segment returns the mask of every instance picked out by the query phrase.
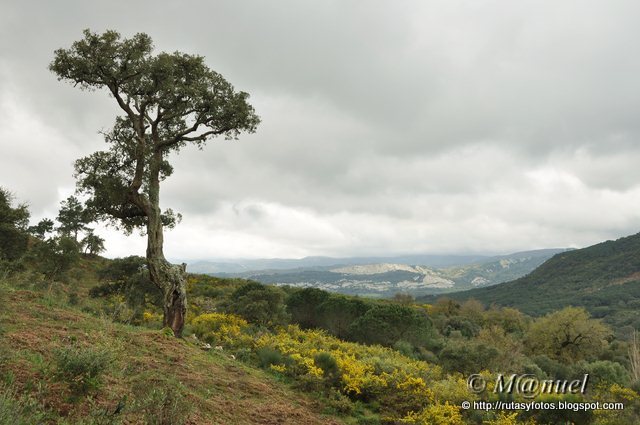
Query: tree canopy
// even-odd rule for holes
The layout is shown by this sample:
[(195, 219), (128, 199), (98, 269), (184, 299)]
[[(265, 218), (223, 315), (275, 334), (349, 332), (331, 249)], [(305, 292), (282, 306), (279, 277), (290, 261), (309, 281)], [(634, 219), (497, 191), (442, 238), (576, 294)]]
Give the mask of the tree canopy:
[[(254, 132), (260, 120), (247, 102), (248, 93), (238, 92), (219, 74), (207, 68), (203, 57), (179, 52), (152, 55), (153, 43), (148, 35), (141, 33), (125, 40), (114, 30), (99, 35), (85, 29), (83, 39), (75, 42), (70, 49), (57, 49), (50, 68), (58, 77), (88, 90), (106, 88), (125, 114), (116, 118), (113, 128), (103, 135), (110, 146), (110, 150), (97, 152), (76, 162), (76, 173), (80, 189), (92, 195), (88, 204), (99, 217), (127, 230), (146, 225), (153, 202), (150, 198), (150, 179), (157, 178), (161, 180), (172, 174), (173, 170), (166, 157), (169, 152), (176, 151), (190, 143), (201, 146), (210, 138), (221, 135), (228, 139), (236, 138), (242, 131)], [(173, 225), (177, 218), (169, 209), (162, 218), (165, 225)]]

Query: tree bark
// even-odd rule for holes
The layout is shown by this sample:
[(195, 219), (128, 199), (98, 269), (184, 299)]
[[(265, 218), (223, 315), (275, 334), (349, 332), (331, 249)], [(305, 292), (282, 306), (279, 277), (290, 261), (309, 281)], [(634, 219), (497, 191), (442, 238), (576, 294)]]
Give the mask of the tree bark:
[(176, 337), (181, 337), (184, 326), (187, 307), (186, 290), (186, 265), (172, 265), (165, 258), (163, 252), (163, 227), (159, 202), (159, 177), (162, 153), (156, 151), (150, 165), (149, 198), (149, 206), (147, 228), (147, 249), (146, 256), (151, 280), (163, 293), (163, 306), (164, 310), (163, 325), (172, 329)]

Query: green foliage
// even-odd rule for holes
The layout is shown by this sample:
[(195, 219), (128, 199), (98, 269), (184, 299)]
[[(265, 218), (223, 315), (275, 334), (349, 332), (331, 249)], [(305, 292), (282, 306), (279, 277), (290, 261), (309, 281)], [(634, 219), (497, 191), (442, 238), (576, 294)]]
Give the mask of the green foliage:
[[(640, 233), (613, 241), (608, 241), (586, 248), (557, 254), (526, 276), (513, 281), (494, 286), (455, 293), (447, 294), (449, 298), (459, 301), (474, 298), (488, 305), (509, 306), (531, 315), (542, 315), (569, 306), (583, 306), (595, 317), (602, 318), (610, 324), (617, 328), (628, 325), (640, 330), (640, 319), (637, 314), (640, 304), (640, 286), (637, 272), (640, 272)], [(421, 298), (428, 301), (436, 300), (435, 295)]]
[(373, 307), (352, 323), (349, 328), (349, 332), (355, 340), (363, 343), (390, 346), (400, 340), (406, 341), (416, 346), (426, 346), (433, 335), (431, 322), (425, 314), (412, 307), (395, 304), (381, 304)]
[(14, 197), (7, 189), (0, 187), (0, 265), (5, 261), (11, 262), (17, 260), (26, 252), (28, 240), (27, 227), (30, 214), (26, 204), (21, 204), (13, 206)]
[(469, 338), (477, 336), (481, 329), (480, 325), (472, 321), (461, 316), (453, 316), (447, 318), (444, 322), (441, 329), (442, 335), (449, 336), (455, 331), (459, 332), (463, 336)]
[(606, 360), (600, 360), (592, 362), (579, 362), (574, 368), (574, 376), (581, 376), (585, 374), (589, 374), (589, 384), (592, 388), (600, 384), (618, 384), (621, 386), (628, 386), (630, 383), (629, 374), (625, 367), (618, 363)]
[[(207, 140), (220, 135), (235, 139), (242, 131), (253, 132), (260, 121), (247, 102), (248, 96), (245, 92), (237, 92), (221, 75), (207, 68), (203, 57), (178, 52), (153, 54), (153, 42), (147, 34), (140, 33), (124, 40), (115, 30), (99, 34), (85, 30), (82, 39), (74, 42), (70, 48), (56, 50), (50, 69), (61, 79), (85, 89), (107, 89), (124, 112), (104, 138), (110, 145), (109, 151), (97, 152), (76, 162), (76, 170), (79, 190), (90, 195), (86, 204), (95, 218), (107, 220), (127, 231), (146, 225), (149, 214), (154, 214), (157, 207), (157, 195), (149, 190), (158, 182), (172, 174), (172, 167), (166, 160), (166, 154), (192, 143), (202, 146)], [(169, 210), (164, 214), (163, 225), (174, 225), (179, 217)]]
[(372, 307), (360, 299), (351, 298), (339, 295), (332, 295), (317, 307), (318, 320), (321, 328), (326, 330), (339, 338), (348, 339), (351, 333), (350, 326), (370, 308)]
[[(476, 303), (424, 305), (419, 306), (351, 298), (305, 290), (307, 295), (314, 293), (327, 304), (354, 306), (359, 315), (350, 325), (368, 318), (374, 323), (366, 333), (347, 334), (351, 340), (364, 337), (387, 338), (392, 348), (342, 341), (319, 329), (302, 330), (297, 326), (268, 328), (256, 322), (255, 327), (238, 317), (219, 312), (238, 301), (259, 299), (243, 297), (264, 291), (258, 283), (189, 275), (189, 295), (204, 313), (191, 319), (189, 326), (198, 336), (198, 340), (224, 346), (224, 350), (211, 355), (194, 348), (190, 338), (174, 346), (172, 329), (164, 329), (170, 340), (146, 331), (129, 336), (121, 349), (130, 359), (123, 371), (114, 369), (102, 387), (100, 382), (107, 366), (98, 367), (97, 378), (92, 378), (92, 362), (76, 352), (103, 350), (80, 347), (78, 340), (84, 340), (60, 310), (68, 308), (65, 296), (87, 288), (72, 285), (39, 300), (33, 313), (40, 317), (51, 311), (61, 317), (71, 334), (63, 341), (73, 345), (66, 349), (72, 355), (57, 353), (53, 358), (45, 353), (2, 351), (3, 341), (14, 341), (16, 322), (2, 320), (2, 327), (10, 337), (0, 341), (0, 379), (27, 388), (31, 395), (51, 402), (50, 379), (41, 380), (45, 385), (24, 381), (25, 375), (51, 376), (69, 384), (76, 410), (64, 420), (49, 410), (50, 422), (94, 424), (117, 423), (183, 423), (200, 419), (201, 405), (195, 418), (188, 417), (194, 406), (187, 400), (213, 395), (208, 391), (195, 389), (189, 376), (208, 359), (218, 360), (237, 377), (238, 371), (249, 367), (232, 365), (239, 361), (261, 366), (297, 390), (312, 392), (328, 412), (338, 415), (348, 423), (494, 423), (560, 423), (564, 422), (606, 424), (638, 423), (640, 416), (640, 397), (629, 385), (629, 375), (624, 366), (629, 345), (623, 341), (604, 345), (580, 362), (525, 350), (524, 342), (529, 341), (546, 318), (533, 320), (510, 308), (484, 308)], [(590, 376), (587, 395), (561, 398), (566, 401), (624, 401), (625, 412), (599, 412), (539, 411), (500, 416), (492, 412), (460, 410), (460, 402), (480, 399), (496, 400), (492, 392), (478, 397), (467, 390), (466, 377), (472, 373), (482, 373), (491, 386), (496, 373), (528, 373), (543, 379), (578, 379), (588, 372)], [(145, 260), (134, 257), (115, 261), (83, 257), (82, 269), (91, 263), (103, 282), (99, 299), (91, 301), (96, 305), (125, 297), (118, 287), (133, 276), (146, 273)], [(122, 390), (122, 382), (111, 386), (112, 382), (140, 370), (141, 363), (152, 356), (147, 346), (154, 343), (168, 350), (171, 360), (152, 364), (164, 367), (163, 377), (156, 380), (138, 376), (122, 414), (116, 415), (112, 389)], [(188, 389), (164, 375), (169, 364), (187, 361), (189, 367), (180, 372), (180, 382), (190, 381)], [(419, 328), (428, 332), (428, 339), (398, 339), (403, 331), (409, 337), (413, 317), (427, 320)], [(104, 335), (112, 343), (136, 328), (113, 325)], [(573, 315), (559, 315), (542, 327), (550, 331), (554, 321), (562, 323), (557, 327), (571, 332)], [(464, 327), (457, 326), (446, 336), (439, 332), (458, 322), (469, 322), (480, 329), (463, 336)], [(599, 322), (577, 314), (575, 322), (589, 325)], [(320, 325), (332, 309), (318, 309)], [(214, 397), (234, 396), (239, 387), (231, 386), (233, 394), (216, 393)], [(16, 282), (29, 277), (17, 275), (4, 281)], [(64, 395), (68, 394), (67, 385), (54, 384)], [(12, 373), (19, 359), (24, 371)], [(33, 296), (32, 291), (15, 291), (27, 296)], [(45, 341), (48, 347), (60, 341)], [(141, 338), (146, 344), (134, 347)], [(290, 291), (288, 300), (298, 291)], [(382, 330), (375, 336), (373, 329)], [(78, 397), (93, 392), (90, 397)]]
[(315, 288), (305, 288), (291, 294), (286, 301), (288, 311), (291, 315), (291, 320), (306, 329), (317, 327), (321, 324), (318, 319), (318, 306), (328, 299), (330, 295), (328, 292)]
[(89, 293), (91, 297), (106, 297), (116, 302), (119, 298), (123, 299), (126, 305), (131, 311), (131, 317), (126, 318), (126, 322), (139, 323), (143, 320), (143, 314), (146, 309), (162, 309), (162, 293), (150, 280), (145, 258), (137, 256), (129, 256), (129, 257), (114, 259), (98, 270), (97, 274), (101, 284), (91, 289)]
[(29, 233), (30, 233), (35, 237), (42, 240), (46, 239), (48, 234), (52, 233), (54, 230), (54, 222), (50, 219), (44, 218), (35, 225), (28, 228)]
[(526, 344), (533, 354), (544, 354), (554, 359), (561, 360), (569, 364), (579, 360), (596, 358), (608, 345), (607, 339), (611, 337), (611, 330), (599, 321), (589, 318), (589, 314), (582, 308), (568, 307), (538, 319), (532, 324), (526, 336)]
[(108, 367), (111, 360), (109, 352), (103, 349), (87, 348), (75, 346), (59, 349), (55, 354), (55, 362), (56, 366), (55, 375), (57, 379), (67, 382), (74, 395), (84, 395), (90, 392), (98, 390), (102, 383), (102, 376)]
[(279, 351), (273, 348), (268, 346), (257, 348), (256, 353), (260, 367), (267, 368), (273, 365), (287, 365), (291, 361), (286, 357)]
[(280, 289), (263, 285), (256, 282), (250, 282), (235, 290), (231, 296), (231, 304), (228, 309), (232, 313), (240, 315), (250, 322), (264, 326), (273, 326), (286, 324), (288, 321), (288, 315), (286, 311), (284, 302), (285, 296), (284, 292)]
[(550, 378), (561, 379), (569, 379), (572, 375), (572, 371), (570, 366), (550, 358), (545, 355), (538, 355), (531, 358), (536, 365)]
[(314, 361), (315, 365), (321, 369), (323, 373), (325, 380), (331, 385), (335, 386), (338, 381), (340, 377), (340, 372), (338, 364), (336, 360), (330, 353), (326, 352), (321, 352), (314, 356)]
[(96, 255), (101, 253), (105, 251), (105, 247), (104, 244), (105, 240), (99, 236), (93, 233), (93, 231), (89, 231), (86, 235), (81, 241), (81, 245), (84, 246), (85, 253), (92, 255)]
[(522, 337), (529, 325), (529, 319), (521, 312), (513, 308), (491, 306), (493, 307), (485, 312), (484, 319), (487, 326), (497, 326), (502, 329), (507, 333), (514, 333)]
[(90, 216), (78, 199), (74, 196), (70, 196), (66, 200), (62, 201), (57, 220), (60, 224), (57, 229), (60, 235), (73, 238), (78, 243), (78, 233), (87, 229), (87, 225), (91, 220)]
[(341, 416), (354, 414), (355, 406), (351, 399), (338, 391), (332, 391), (327, 398), (327, 404), (330, 410), (337, 414)]
[(77, 264), (80, 258), (79, 251), (79, 245), (74, 239), (66, 236), (58, 236), (42, 241), (38, 241), (30, 251), (28, 257), (28, 261), (34, 265), (34, 269), (44, 275), (47, 280), (57, 280), (62, 278), (73, 266)]
[(499, 355), (498, 350), (490, 345), (481, 342), (473, 341), (468, 341), (464, 339), (450, 339), (439, 354), (440, 363), (445, 370), (452, 372), (457, 371), (466, 374), (478, 373), (483, 370), (488, 369), (493, 370), (495, 366), (495, 361)]

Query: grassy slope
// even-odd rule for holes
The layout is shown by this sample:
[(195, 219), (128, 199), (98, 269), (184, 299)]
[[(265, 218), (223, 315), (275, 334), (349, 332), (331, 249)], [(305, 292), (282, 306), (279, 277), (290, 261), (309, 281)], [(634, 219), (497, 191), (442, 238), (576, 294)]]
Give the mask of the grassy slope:
[[(488, 305), (495, 304), (514, 307), (528, 314), (539, 315), (570, 305), (587, 307), (596, 317), (603, 317), (613, 324), (640, 326), (637, 310), (640, 306), (640, 233), (613, 241), (608, 241), (586, 248), (557, 254), (527, 276), (513, 281), (490, 287), (448, 294), (447, 297), (458, 300), (474, 298)], [(433, 302), (435, 297), (423, 297), (424, 301)]]
[[(47, 296), (46, 292), (22, 290), (0, 287), (0, 302), (3, 307), (0, 314), (0, 376), (6, 381), (12, 381), (15, 388), (31, 392), (55, 416), (74, 418), (86, 417), (91, 411), (113, 411), (126, 394), (128, 400), (133, 400), (140, 385), (166, 387), (181, 383), (189, 403), (193, 405), (188, 424), (338, 424), (338, 420), (321, 415), (321, 407), (309, 398), (293, 391), (264, 372), (246, 366), (222, 352), (205, 352), (188, 341), (168, 337), (157, 331), (117, 324), (87, 314), (67, 306), (57, 297)], [(113, 359), (108, 369), (102, 386), (97, 393), (75, 402), (70, 401), (68, 384), (56, 381), (52, 376), (54, 350), (71, 345), (106, 348)], [(143, 423), (141, 413), (125, 408), (124, 423)]]

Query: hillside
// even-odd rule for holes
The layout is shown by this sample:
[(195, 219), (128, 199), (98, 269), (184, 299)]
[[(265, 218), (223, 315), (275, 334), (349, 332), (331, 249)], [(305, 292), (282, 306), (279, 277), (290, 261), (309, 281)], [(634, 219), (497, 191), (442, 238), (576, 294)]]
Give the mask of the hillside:
[[(607, 241), (590, 247), (557, 254), (528, 275), (513, 281), (490, 287), (475, 289), (446, 295), (455, 300), (476, 299), (488, 305), (493, 304), (514, 307), (528, 314), (538, 316), (568, 306), (585, 306), (594, 317), (603, 318), (610, 323), (619, 326), (628, 325), (640, 329), (640, 318), (637, 313), (640, 308), (640, 233), (613, 241)], [(427, 302), (433, 302), (437, 297), (428, 296), (420, 299)]]
[[(107, 318), (101, 319), (69, 306), (66, 299), (70, 292), (22, 290), (0, 285), (0, 302), (3, 307), (0, 317), (0, 423), (4, 423), (8, 400), (3, 393), (3, 385), (10, 385), (17, 393), (30, 392), (31, 398), (21, 398), (21, 410), (29, 419), (11, 418), (11, 424), (48, 423), (67, 424), (158, 423), (217, 424), (339, 424), (340, 420), (322, 415), (319, 403), (276, 381), (272, 375), (233, 359), (229, 353), (215, 350), (205, 352), (191, 339), (176, 339), (159, 331), (114, 323)], [(72, 382), (55, 378), (56, 363), (60, 352), (104, 355), (108, 358), (102, 383), (97, 390), (85, 397), (75, 395)]]
[[(578, 309), (554, 312), (558, 319), (548, 317), (532, 320), (515, 310), (487, 309), (470, 303), (453, 310), (448, 303), (429, 306), (347, 297), (314, 289), (275, 288), (248, 281), (190, 274), (188, 283), (191, 315), (184, 339), (173, 338), (171, 328), (160, 329), (161, 316), (142, 272), (130, 274), (130, 266), (145, 261), (139, 257), (111, 260), (85, 256), (58, 281), (51, 281), (30, 270), (0, 276), (0, 397), (0, 424), (24, 425), (39, 424), (78, 425), (131, 424), (331, 424), (374, 425), (402, 423), (424, 425), (443, 423), (458, 425), (481, 423), (499, 425), (570, 422), (603, 425), (613, 423), (608, 412), (585, 416), (579, 412), (541, 412), (512, 414), (460, 408), (464, 400), (496, 401), (498, 396), (490, 392), (471, 393), (463, 376), (480, 370), (490, 379), (503, 369), (521, 373), (535, 369), (539, 375), (572, 378), (588, 373), (601, 384), (583, 400), (603, 399), (628, 402), (622, 423), (637, 423), (640, 400), (632, 373), (625, 368), (628, 343), (609, 339), (610, 330)], [(587, 332), (593, 337), (578, 347), (555, 348), (553, 334), (547, 335), (549, 327), (562, 332), (577, 326), (576, 331)]]

